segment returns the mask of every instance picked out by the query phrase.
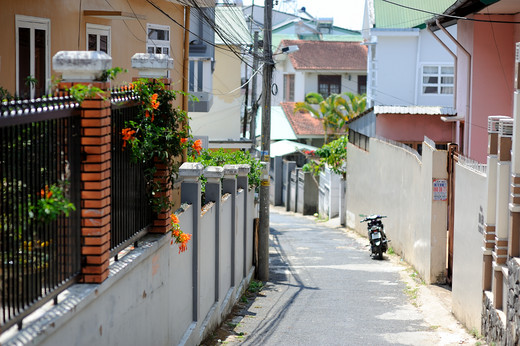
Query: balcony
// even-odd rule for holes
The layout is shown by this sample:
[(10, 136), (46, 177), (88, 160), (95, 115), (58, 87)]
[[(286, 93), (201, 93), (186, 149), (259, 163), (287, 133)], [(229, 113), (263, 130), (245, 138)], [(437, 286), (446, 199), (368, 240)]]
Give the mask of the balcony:
[(188, 112), (209, 112), (213, 103), (212, 86), (212, 69), (213, 59), (209, 57), (189, 57), (189, 93), (197, 97), (198, 101), (189, 101), (188, 108)]

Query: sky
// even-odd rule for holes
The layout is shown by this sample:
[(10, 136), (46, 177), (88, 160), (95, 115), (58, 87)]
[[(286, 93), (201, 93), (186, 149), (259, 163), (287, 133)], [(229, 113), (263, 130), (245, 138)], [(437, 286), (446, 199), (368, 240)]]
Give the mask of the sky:
[[(315, 17), (334, 17), (334, 25), (350, 29), (361, 30), (363, 17), (364, 6), (365, 0), (278, 0), (279, 5), (273, 8), (278, 10), (282, 6), (290, 8), (298, 8), (305, 7), (308, 13)], [(243, 0), (244, 6), (251, 5), (253, 1), (255, 5), (264, 6), (264, 0)], [(277, 2), (277, 0), (273, 0), (273, 4)]]

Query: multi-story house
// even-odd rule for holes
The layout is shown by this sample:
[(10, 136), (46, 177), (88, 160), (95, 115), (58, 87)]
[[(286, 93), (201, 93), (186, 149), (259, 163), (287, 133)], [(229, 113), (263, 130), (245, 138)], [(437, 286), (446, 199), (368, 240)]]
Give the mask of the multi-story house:
[[(455, 46), (445, 33), (435, 36), (425, 28), (425, 21), (431, 17), (431, 13), (443, 12), (454, 0), (435, 1), (431, 0), (418, 3), (409, 1), (404, 4), (410, 7), (421, 7), (416, 10), (380, 0), (366, 0), (363, 27), (364, 44), (368, 47), (367, 97), (369, 106), (375, 108), (362, 119), (353, 122), (350, 127), (367, 135), (379, 135), (407, 144), (420, 151), (420, 147), (425, 135), (434, 140), (440, 147), (457, 139), (456, 126), (452, 122), (454, 118), (455, 67), (453, 56), (445, 49), (444, 44), (453, 50)], [(449, 35), (457, 37), (456, 26), (449, 28)]]
[[(207, 49), (213, 52), (215, 58), (209, 57), (198, 59), (190, 55), (190, 81), (190, 87), (203, 91), (194, 93), (199, 99), (208, 100), (207, 105), (209, 106), (211, 101), (211, 107), (204, 107), (200, 102), (192, 102), (194, 107), (190, 115), (191, 119), (190, 123), (194, 136), (208, 136), (210, 147), (233, 147), (229, 140), (238, 141), (241, 136), (241, 116), (244, 111), (244, 95), (241, 83), (242, 62), (251, 44), (251, 37), (244, 18), (241, 8), (236, 6), (217, 6), (214, 10), (214, 17), (217, 34), (212, 30), (206, 36), (212, 35), (215, 47), (208, 46)], [(190, 53), (196, 46), (190, 44)], [(213, 78), (213, 82), (202, 85), (206, 80), (211, 81)]]

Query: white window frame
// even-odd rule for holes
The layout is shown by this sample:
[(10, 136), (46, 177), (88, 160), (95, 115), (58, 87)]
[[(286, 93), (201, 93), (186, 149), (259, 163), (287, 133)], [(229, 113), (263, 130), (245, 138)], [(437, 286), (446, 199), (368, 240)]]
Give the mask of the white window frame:
[[(170, 44), (171, 40), (171, 30), (170, 26), (162, 25), (147, 23), (147, 32), (146, 51), (148, 54), (148, 48), (153, 47), (154, 54), (156, 50), (155, 48), (157, 47), (161, 47), (161, 53), (163, 53), (163, 49), (166, 48), (168, 49), (168, 56), (171, 56), (171, 48)], [(168, 31), (168, 40), (153, 40), (148, 37), (150, 29), (152, 29), (163, 30)]]
[[(45, 30), (46, 35), (46, 44), (45, 61), (46, 65), (45, 72), (45, 85), (44, 90), (48, 89), (50, 82), (51, 69), (50, 68), (50, 46), (51, 48), (50, 32), (51, 28), (50, 23), (50, 19), (46, 18), (19, 15), (15, 15), (15, 35), (16, 57), (16, 93), (20, 94), (19, 71), (19, 28), (30, 28), (30, 71), (33, 76), (35, 71), (34, 60), (35, 49), (34, 44), (35, 37), (34, 30)], [(34, 99), (35, 91), (32, 86), (30, 92), (31, 93), (30, 97)], [(42, 83), (42, 80), (37, 82)]]
[(108, 37), (107, 42), (107, 54), (111, 56), (111, 28), (110, 26), (98, 25), (99, 24), (86, 23), (86, 39), (85, 46), (87, 51), (88, 49), (89, 40), (89, 36), (90, 34), (98, 36), (97, 37), (97, 41), (96, 45), (98, 49), (97, 49), (99, 52), (100, 42), (100, 37), (101, 35), (105, 35)]
[[(454, 66), (449, 64), (442, 64), (428, 63), (421, 66), (421, 71), (420, 75), (421, 81), (421, 95), (426, 96), (435, 96), (433, 95), (442, 96), (452, 96), (454, 93), (454, 82), (455, 77), (454, 72)], [(437, 77), (437, 83), (425, 83), (424, 78), (430, 76)], [(431, 73), (425, 74), (425, 67), (433, 67), (437, 68), (437, 73)], [(448, 67), (453, 69), (453, 74), (442, 74), (442, 67)], [(442, 83), (442, 77), (450, 77), (454, 80), (452, 83)], [(442, 93), (442, 87), (452, 87), (453, 92), (449, 93)], [(438, 92), (425, 92), (425, 87), (436, 87)]]

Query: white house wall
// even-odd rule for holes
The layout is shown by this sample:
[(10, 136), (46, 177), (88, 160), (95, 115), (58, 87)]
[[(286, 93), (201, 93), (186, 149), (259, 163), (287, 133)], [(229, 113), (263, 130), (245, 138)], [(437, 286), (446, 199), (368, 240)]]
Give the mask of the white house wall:
[[(417, 105), (431, 105), (451, 107), (455, 107), (453, 94), (449, 95), (427, 95), (422, 93), (421, 82), (421, 69), (423, 65), (454, 65), (454, 59), (446, 49), (442, 47), (434, 37), (426, 30), (421, 30), (419, 36), (420, 41), (419, 48), (419, 56), (417, 70)], [(440, 30), (434, 33), (450, 48), (452, 52), (456, 52), (456, 45), (449, 39), (445, 33)], [(452, 26), (446, 29), (455, 37), (457, 32), (456, 26)]]
[[(375, 43), (375, 63), (372, 67), (371, 62), (373, 58), (369, 48), (369, 58), (368, 65), (369, 73), (368, 82), (370, 90), (369, 95), (376, 105), (400, 105), (404, 106), (415, 105), (426, 105), (454, 107), (453, 95), (423, 95), (422, 90), (422, 65), (454, 65), (454, 59), (427, 30), (381, 30), (373, 29), (371, 42)], [(455, 45), (442, 31), (434, 33), (455, 52)], [(455, 25), (447, 29), (455, 38), (457, 30)], [(371, 85), (370, 75), (375, 74), (374, 85)]]
[(377, 68), (376, 75), (375, 91), (372, 96), (376, 105), (413, 105), (415, 101), (416, 73), (418, 38), (414, 36), (381, 36), (377, 38), (376, 51)]

